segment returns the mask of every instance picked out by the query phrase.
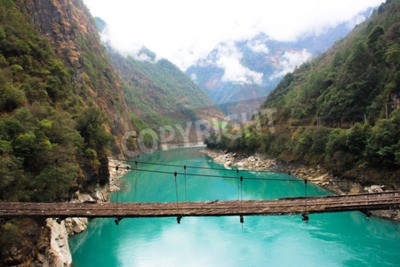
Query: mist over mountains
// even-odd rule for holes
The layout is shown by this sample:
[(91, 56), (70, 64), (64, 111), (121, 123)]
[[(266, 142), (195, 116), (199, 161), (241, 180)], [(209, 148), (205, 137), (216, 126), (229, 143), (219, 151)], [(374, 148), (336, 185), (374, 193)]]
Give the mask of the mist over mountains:
[[(194, 61), (184, 67), (177, 65), (183, 71), (198, 85), (225, 114), (236, 114), (243, 113), (252, 114), (263, 102), (270, 91), (275, 88), (284, 75), (294, 70), (305, 62), (324, 52), (336, 42), (345, 36), (358, 24), (370, 16), (373, 9), (369, 8), (364, 11), (355, 15), (349, 19), (338, 24), (317, 25), (313, 28), (308, 29), (302, 37), (289, 41), (278, 40), (262, 32), (250, 38), (228, 39), (216, 45), (212, 51), (205, 56)], [(152, 51), (140, 44), (132, 43), (130, 52), (114, 49), (123, 55), (128, 56), (135, 60), (140, 61), (156, 63), (160, 58), (157, 51)], [(112, 46), (114, 41), (112, 31), (106, 24), (100, 24), (102, 40)], [(177, 62), (183, 60), (176, 58)], [(180, 56), (185, 57), (185, 52)]]
[(119, 75), (121, 80), (126, 102), (130, 111), (131, 119), (135, 127), (138, 132), (145, 131), (149, 129), (158, 133), (164, 128), (173, 129), (179, 125), (191, 122), (216, 118), (222, 118), (223, 114), (214, 106), (207, 94), (173, 63), (166, 59), (157, 57), (155, 53), (143, 46), (137, 53), (127, 54), (119, 51), (112, 47), (108, 39), (107, 24), (103, 19), (96, 17), (95, 19), (98, 30), (106, 47), (110, 62), (113, 67)]
[(252, 112), (263, 102), (268, 94), (279, 82), (285, 74), (292, 71), (303, 63), (324, 52), (336, 42), (348, 34), (356, 24), (370, 16), (372, 9), (368, 9), (351, 19), (332, 28), (328, 28), (318, 33), (309, 34), (295, 41), (276, 41), (262, 33), (251, 39), (221, 43), (205, 58), (199, 60), (187, 69), (186, 73), (209, 95), (214, 103), (220, 106), (225, 113), (233, 113)]

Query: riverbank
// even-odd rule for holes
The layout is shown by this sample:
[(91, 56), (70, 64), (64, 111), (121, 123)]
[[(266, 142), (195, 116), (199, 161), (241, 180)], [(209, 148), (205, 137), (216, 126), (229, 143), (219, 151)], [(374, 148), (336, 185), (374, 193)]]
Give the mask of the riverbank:
[[(290, 164), (265, 157), (267, 156), (261, 154), (247, 155), (238, 153), (234, 153), (221, 150), (215, 150), (205, 149), (201, 152), (210, 157), (216, 162), (222, 164), (226, 168), (234, 168), (259, 171), (271, 171), (275, 172), (286, 173), (308, 181), (339, 195), (348, 194), (382, 192), (389, 189), (399, 189), (392, 185), (381, 184), (367, 185), (361, 181), (344, 179), (344, 177), (337, 177), (319, 166), (313, 167), (306, 166), (299, 164)], [(372, 212), (373, 215), (392, 220), (400, 221), (400, 210), (390, 210), (388, 211), (376, 211)]]
[(160, 150), (165, 151), (171, 149), (188, 148), (202, 147), (206, 147), (206, 145), (202, 142), (187, 142), (185, 143), (166, 143), (160, 144)]
[[(105, 267), (118, 265), (123, 266), (191, 266), (195, 265), (210, 266), (305, 266), (330, 264), (337, 266), (356, 266), (365, 263), (367, 258), (369, 266), (378, 266), (383, 262), (389, 265), (399, 266), (400, 260), (397, 255), (400, 250), (399, 236), (393, 233), (400, 232), (400, 224), (373, 218), (367, 219), (364, 214), (356, 212), (342, 212), (334, 214), (311, 215), (309, 224), (304, 223), (299, 216), (244, 216), (241, 224), (239, 216), (227, 217), (183, 217), (178, 225), (176, 217), (145, 219), (123, 219), (117, 227), (113, 219), (91, 221), (88, 228), (85, 232), (70, 239), (70, 245), (75, 266), (90, 266)], [(169, 175), (146, 172), (140, 172), (139, 177), (132, 172), (124, 177), (123, 192), (117, 195), (120, 202), (176, 202), (176, 191), (175, 181)], [(203, 148), (189, 149), (183, 148), (140, 155), (139, 161), (154, 163), (145, 169), (170, 172), (180, 169), (158, 165), (171, 165), (196, 167), (189, 172), (195, 174), (210, 174), (214, 176), (223, 176), (230, 175), (223, 167), (200, 153)], [(237, 180), (189, 176), (185, 184), (185, 178), (181, 175), (177, 182), (179, 201), (194, 200), (204, 201), (231, 200), (237, 199), (240, 188)], [(293, 195), (301, 196), (305, 184), (281, 182), (277, 183), (245, 182), (243, 189), (243, 199), (268, 199)], [(307, 193), (312, 196), (321, 193), (321, 189), (309, 185)], [(275, 179), (285, 179), (286, 175), (274, 174)], [(256, 177), (251, 173), (243, 172), (243, 177)], [(205, 171), (204, 167), (214, 169)], [(341, 257), (331, 257), (337, 254)], [(200, 254), (208, 257), (199, 257)], [(135, 181), (139, 182), (134, 186)]]
[[(50, 218), (46, 220), (46, 226), (50, 232), (49, 243), (45, 256), (41, 255), (37, 258), (40, 258), (42, 266), (68, 267), (72, 266), (72, 257), (68, 241), (69, 237), (81, 233), (86, 230), (89, 222), (88, 218), (67, 218), (63, 220), (59, 220)], [(121, 180), (120, 178), (128, 172), (128, 166), (122, 162), (108, 157), (109, 175), (110, 173), (109, 184), (103, 187), (98, 186), (90, 193), (84, 193), (77, 191), (71, 201), (73, 203), (102, 202), (109, 202), (111, 193), (119, 191), (121, 186)]]

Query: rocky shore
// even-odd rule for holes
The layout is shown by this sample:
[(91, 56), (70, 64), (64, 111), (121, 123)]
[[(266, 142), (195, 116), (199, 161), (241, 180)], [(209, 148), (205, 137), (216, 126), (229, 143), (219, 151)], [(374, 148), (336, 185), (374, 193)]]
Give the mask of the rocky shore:
[[(60, 221), (50, 218), (46, 220), (46, 226), (50, 231), (50, 243), (45, 256), (40, 257), (42, 266), (63, 267), (67, 267), (72, 266), (72, 257), (68, 241), (69, 237), (87, 230), (88, 218), (70, 218)], [(71, 202), (75, 203), (94, 202), (108, 202), (110, 198), (110, 194), (120, 190), (121, 181), (120, 177), (121, 177), (128, 172), (127, 166), (121, 162), (114, 159), (108, 158), (109, 166), (110, 180), (109, 185), (102, 187), (98, 187), (91, 193), (86, 193), (76, 192)], [(116, 166), (120, 166), (117, 171)]]
[[(277, 172), (286, 173), (308, 181), (339, 195), (346, 194), (367, 193), (382, 192), (391, 187), (383, 184), (371, 185), (366, 186), (357, 181), (352, 181), (345, 179), (342, 177), (337, 177), (319, 166), (315, 167), (310, 167), (298, 164), (290, 164), (271, 159), (261, 154), (247, 155), (236, 153), (228, 152), (221, 150), (216, 150), (204, 149), (202, 152), (212, 158), (216, 162), (222, 164), (226, 168), (235, 168), (247, 170), (263, 171), (267, 170)], [(374, 211), (372, 214), (383, 218), (400, 221), (400, 210), (390, 210), (388, 211)]]

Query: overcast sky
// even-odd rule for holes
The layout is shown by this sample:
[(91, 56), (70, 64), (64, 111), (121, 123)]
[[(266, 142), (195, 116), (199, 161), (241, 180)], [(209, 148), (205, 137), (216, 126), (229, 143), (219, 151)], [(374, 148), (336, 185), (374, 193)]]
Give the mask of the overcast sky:
[(356, 16), (360, 12), (370, 7), (378, 6), (383, 0), (222, 0), (84, 0), (92, 14), (105, 20), (109, 26), (109, 35), (111, 42), (116, 48), (125, 53), (137, 51), (143, 45), (156, 53), (160, 57), (168, 59), (184, 70), (200, 58), (204, 57), (221, 42), (228, 42), (249, 39), (260, 33), (264, 33), (273, 39), (290, 41), (307, 34), (321, 32), (328, 27), (334, 26), (344, 21), (352, 20), (356, 23), (364, 19)]

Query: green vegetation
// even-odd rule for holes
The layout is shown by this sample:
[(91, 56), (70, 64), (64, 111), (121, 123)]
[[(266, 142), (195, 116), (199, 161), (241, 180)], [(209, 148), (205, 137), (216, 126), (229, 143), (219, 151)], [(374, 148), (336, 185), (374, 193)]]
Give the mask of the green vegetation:
[(252, 152), (257, 150), (284, 161), (323, 166), (337, 174), (347, 174), (361, 169), (390, 170), (395, 178), (400, 168), (400, 48), (400, 0), (391, 0), (381, 6), (370, 19), (360, 25), (346, 38), (335, 45), (331, 50), (310, 62), (303, 65), (292, 73), (287, 74), (278, 86), (268, 97), (263, 108), (276, 108), (278, 112), (274, 116), (274, 131), (270, 131), (268, 116), (262, 116), (259, 120), (262, 131), (257, 131), (250, 126), (239, 138), (226, 138), (239, 129), (232, 129), (221, 136), (212, 135), (208, 140), (208, 146), (225, 149)]
[(156, 55), (147, 49), (143, 48), (140, 52), (139, 57), (146, 60), (139, 60), (129, 56), (125, 58), (117, 52), (109, 48), (110, 60), (114, 67), (123, 79), (123, 85), (126, 101), (131, 111), (131, 118), (133, 123), (138, 131), (149, 128), (157, 132), (163, 126), (170, 126), (174, 128), (175, 125), (206, 118), (221, 114), (214, 108), (209, 108), (213, 105), (204, 92), (173, 64), (164, 59), (156, 61)]
[[(35, 13), (35, 8), (41, 9), (41, 2), (27, 7), (23, 1), (0, 0), (0, 201), (22, 201), (49, 202), (70, 200), (73, 193), (78, 190), (90, 192), (95, 185), (108, 183), (109, 178), (107, 157), (111, 149), (118, 152), (116, 142), (109, 132), (122, 137), (126, 110), (119, 81), (109, 64), (97, 33), (92, 25), (85, 23), (84, 27), (88, 31), (81, 31), (75, 20), (84, 19), (89, 14), (80, 0), (68, 4), (73, 12), (82, 12), (82, 17), (67, 18), (68, 21), (57, 21), (56, 27), (72, 27), (65, 30), (65, 36), (55, 36), (59, 32), (48, 32), (48, 40), (39, 34), (39, 25), (32, 25), (30, 10), (36, 21), (47, 20), (51, 25), (53, 17), (45, 18), (49, 14)], [(36, 256), (47, 240), (37, 240), (46, 229), (42, 220), (7, 220), (1, 219), (0, 224), (0, 265), (22, 265)], [(72, 34), (74, 43), (65, 43), (51, 39), (67, 40)], [(60, 14), (60, 20), (64, 19), (64, 14)]]
[(103, 172), (101, 162), (105, 160), (108, 147), (111, 139), (103, 127), (104, 121), (100, 111), (95, 108), (85, 108), (82, 99), (73, 92), (71, 72), (64, 65), (63, 61), (58, 58), (46, 40), (41, 37), (29, 23), (26, 16), (17, 9), (13, 1), (0, 0), (0, 177), (0, 200), (13, 201), (60, 201), (68, 199), (72, 193), (79, 188), (85, 187), (90, 182), (106, 183), (109, 175)]

